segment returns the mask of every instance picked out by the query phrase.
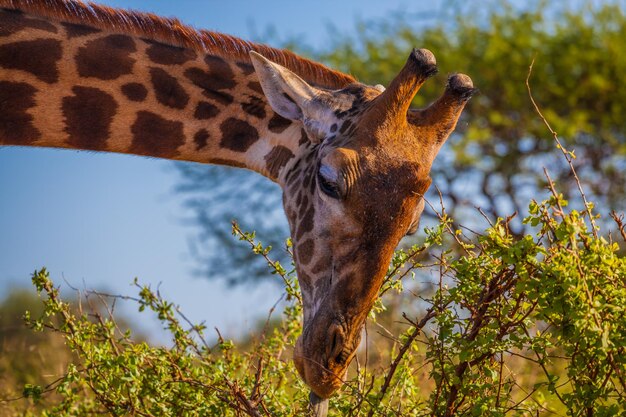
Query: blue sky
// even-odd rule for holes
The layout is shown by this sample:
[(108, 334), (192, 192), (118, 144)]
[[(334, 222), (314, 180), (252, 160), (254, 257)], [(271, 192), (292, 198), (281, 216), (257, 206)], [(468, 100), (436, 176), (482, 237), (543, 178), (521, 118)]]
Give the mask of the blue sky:
[[(159, 288), (163, 295), (181, 306), (193, 321), (205, 321), (209, 328), (216, 326), (226, 335), (234, 335), (253, 327), (267, 312), (281, 295), (280, 287), (268, 284), (250, 288), (229, 289), (218, 282), (211, 282), (193, 275), (194, 262), (188, 251), (188, 240), (196, 230), (183, 222), (190, 214), (184, 209), (181, 195), (173, 193), (177, 175), (171, 164), (166, 161), (129, 156), (60, 150), (0, 147), (0, 300), (13, 286), (30, 286), (30, 273), (45, 265), (58, 284), (67, 289), (64, 279), (76, 287), (96, 288), (124, 294), (135, 294), (130, 284), (134, 277)], [(222, 1), (109, 0), (101, 2), (113, 6), (137, 9), (179, 19), (194, 26), (223, 32), (253, 40), (272, 26), (277, 39), (300, 38), (313, 47), (321, 48), (332, 42), (328, 28), (329, 24), (348, 34), (353, 33), (356, 20), (380, 18), (392, 12), (417, 13), (430, 10), (440, 2), (413, 2), (404, 0), (378, 1), (374, 0), (298, 2), (294, 1)], [(156, 329), (144, 313), (140, 316), (126, 309), (136, 323), (145, 328)], [(232, 210), (235, 216), (243, 205)]]

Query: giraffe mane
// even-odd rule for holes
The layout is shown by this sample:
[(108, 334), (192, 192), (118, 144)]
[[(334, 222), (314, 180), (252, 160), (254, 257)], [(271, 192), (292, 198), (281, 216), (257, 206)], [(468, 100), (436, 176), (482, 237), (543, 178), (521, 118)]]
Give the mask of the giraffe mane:
[(70, 23), (88, 25), (103, 30), (119, 31), (176, 46), (188, 48), (244, 63), (250, 63), (249, 53), (252, 49), (273, 61), (290, 69), (307, 81), (322, 87), (338, 89), (356, 81), (352, 76), (329, 68), (321, 64), (299, 56), (290, 51), (271, 47), (266, 45), (243, 40), (233, 36), (207, 30), (199, 30), (183, 23), (175, 18), (163, 18), (154, 14), (115, 8), (74, 0), (0, 0), (0, 7), (17, 10), (49, 19), (55, 19)]

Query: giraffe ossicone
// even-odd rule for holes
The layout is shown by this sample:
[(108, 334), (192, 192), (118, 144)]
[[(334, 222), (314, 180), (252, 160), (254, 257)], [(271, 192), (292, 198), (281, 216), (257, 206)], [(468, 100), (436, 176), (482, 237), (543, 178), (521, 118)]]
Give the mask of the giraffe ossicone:
[(294, 349), (294, 363), (311, 390), (315, 405), (324, 410), (323, 400), (338, 390), (359, 343), (362, 327), (378, 293), (396, 245), (404, 235), (415, 231), (424, 205), (423, 196), (431, 183), (429, 172), (438, 151), (453, 130), (465, 105), (475, 90), (468, 75), (452, 74), (441, 97), (425, 109), (410, 109), (410, 103), (422, 84), (436, 72), (435, 57), (427, 49), (414, 49), (404, 67), (387, 88), (367, 86), (346, 75), (290, 53), (211, 32), (194, 30), (174, 20), (69, 0), (0, 0), (0, 145), (37, 146), (104, 151), (235, 166), (255, 170), (282, 186), (284, 208), (289, 222), (304, 306), (303, 331)]

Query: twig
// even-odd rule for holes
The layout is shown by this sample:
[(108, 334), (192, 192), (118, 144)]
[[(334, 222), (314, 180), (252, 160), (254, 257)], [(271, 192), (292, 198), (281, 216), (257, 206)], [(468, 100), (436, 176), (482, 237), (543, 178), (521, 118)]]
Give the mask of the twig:
[[(466, 341), (471, 342), (475, 340), (482, 328), (488, 323), (489, 319), (487, 312), (491, 304), (514, 285), (515, 280), (506, 273), (510, 270), (505, 269), (493, 277), (487, 286), (483, 288), (482, 294), (478, 302), (479, 308), (472, 314), (471, 321), (473, 323), (470, 331), (465, 337)], [(460, 387), (466, 370), (471, 366), (475, 365), (492, 354), (486, 353), (471, 361), (464, 361), (459, 363), (455, 369), (455, 378), (456, 382), (452, 385), (447, 396), (446, 410), (444, 416), (449, 417), (453, 416), (460, 405), (457, 401)], [(501, 331), (497, 337), (500, 341), (506, 335), (506, 331)]]
[[(433, 318), (438, 314), (434, 307), (431, 307), (413, 329), (413, 331), (399, 351), (392, 363), (387, 373), (383, 384), (380, 390), (378, 401), (380, 402), (384, 397), (389, 387), (397, 368), (404, 356), (411, 346), (413, 342), (421, 332), (424, 326)], [(375, 409), (371, 408), (368, 414), (368, 417), (374, 416)]]
[(558, 148), (563, 154), (568, 164), (573, 175), (584, 204), (585, 208), (584, 212), (587, 212), (589, 216), (589, 220), (591, 224), (594, 238), (598, 238), (597, 229), (593, 215), (591, 211), (591, 206), (588, 202), (580, 181), (573, 164), (572, 154), (563, 147), (558, 137), (558, 136), (542, 113), (539, 107), (532, 96), (530, 84), (530, 79), (534, 63), (534, 58), (530, 65), (526, 81), (526, 85), (529, 97), (536, 112), (539, 116), (552, 135), (556, 143)]
[[(286, 275), (277, 268), (278, 262), (273, 260), (269, 257), (265, 251), (258, 253), (264, 258), (266, 262), (277, 274), (281, 276), (286, 286), (293, 290), (291, 291), (296, 297), (301, 305), (302, 304), (302, 300), (301, 296), (298, 292), (294, 290)], [(236, 221), (233, 221), (232, 224), (233, 231), (238, 235), (240, 239), (245, 240), (250, 245), (253, 250), (256, 246), (254, 240), (252, 239), (240, 229)]]
[(612, 218), (613, 218), (617, 225), (621, 235), (624, 241), (626, 242), (626, 226), (624, 223), (624, 215), (623, 213), (618, 215), (614, 210), (610, 214)]

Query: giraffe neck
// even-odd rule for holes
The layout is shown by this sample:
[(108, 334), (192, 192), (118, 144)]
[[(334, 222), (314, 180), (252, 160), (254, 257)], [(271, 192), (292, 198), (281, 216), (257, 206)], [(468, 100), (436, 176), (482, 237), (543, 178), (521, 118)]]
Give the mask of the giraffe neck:
[[(299, 123), (288, 120), (275, 113), (268, 104), (247, 54), (223, 52), (163, 43), (163, 36), (144, 36), (136, 30), (123, 32), (88, 21), (83, 25), (77, 16), (65, 19), (0, 8), (0, 145), (55, 147), (124, 153), (179, 160), (230, 165), (252, 169), (280, 183), (282, 170), (308, 141)], [(249, 50), (256, 46), (244, 43)]]

